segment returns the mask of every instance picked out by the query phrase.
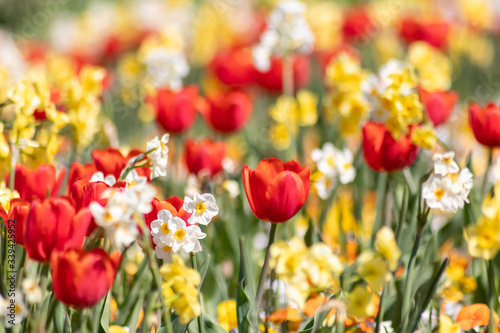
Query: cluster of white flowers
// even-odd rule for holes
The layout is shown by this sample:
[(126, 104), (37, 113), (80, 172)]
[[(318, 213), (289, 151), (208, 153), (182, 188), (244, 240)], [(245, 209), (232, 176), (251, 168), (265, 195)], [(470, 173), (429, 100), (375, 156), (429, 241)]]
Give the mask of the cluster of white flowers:
[(102, 196), (108, 199), (106, 205), (104, 206), (97, 202), (92, 202), (89, 207), (97, 225), (103, 228), (112, 243), (119, 248), (125, 247), (131, 244), (137, 237), (139, 233), (138, 228), (138, 220), (143, 219), (143, 215), (148, 213), (152, 210), (151, 203), (155, 196), (157, 190), (145, 181), (144, 183), (136, 183), (131, 185), (124, 189), (115, 189), (111, 188), (103, 192)]
[(253, 50), (254, 65), (259, 71), (264, 72), (268, 71), (270, 67), (270, 58), (272, 54), (286, 54), (294, 52), (307, 53), (311, 53), (313, 49), (313, 45), (315, 38), (311, 30), (305, 17), (306, 7), (304, 3), (296, 0), (288, 0), (279, 2), (275, 9), (270, 15), (267, 21), (267, 28), (260, 38), (260, 42)]
[(353, 155), (349, 149), (339, 150), (330, 143), (325, 143), (321, 149), (314, 149), (311, 154), (311, 158), (316, 164), (317, 172), (313, 174), (314, 185), (318, 194), (322, 199), (326, 199), (334, 188), (338, 178), (342, 184), (346, 184), (354, 180), (356, 172), (353, 166)]
[(28, 308), (25, 304), (23, 300), (22, 294), (20, 290), (15, 290), (13, 297), (5, 299), (0, 294), (0, 317), (2, 317), (4, 321), (4, 328), (11, 328), (16, 325), (22, 322), (25, 317), (28, 316), (29, 312)]
[(212, 219), (218, 214), (219, 209), (212, 194), (203, 194), (195, 193), (193, 198), (185, 196), (183, 209), (191, 215), (186, 223), (182, 218), (173, 216), (171, 212), (167, 210), (161, 210), (158, 214), (158, 219), (151, 222), (151, 235), (156, 246), (155, 251), (158, 258), (168, 261), (172, 252), (175, 253), (181, 251), (185, 253), (198, 252), (202, 250), (200, 240), (205, 238), (206, 234), (202, 232), (198, 225), (208, 225)]
[(169, 138), (169, 134), (164, 134), (160, 139), (157, 137), (147, 143), (146, 151), (153, 151), (148, 155), (152, 163), (151, 171), (151, 179), (162, 177), (166, 176), (167, 172), (168, 154), (169, 150), (167, 145)]
[(160, 88), (167, 88), (173, 90), (178, 90), (182, 88), (182, 79), (188, 75), (190, 69), (183, 51), (169, 49), (162, 47), (158, 47), (149, 52), (144, 61), (145, 62), (147, 75), (151, 78), (155, 87)]
[(468, 196), (473, 184), (473, 175), (468, 168), (461, 169), (454, 160), (455, 152), (447, 152), (443, 154), (434, 154), (433, 158), (434, 162), (434, 172), (427, 182), (423, 186), (422, 195), (426, 202), (428, 207), (438, 209), (444, 212), (452, 212), (454, 213), (463, 208), (465, 203), (468, 203)]

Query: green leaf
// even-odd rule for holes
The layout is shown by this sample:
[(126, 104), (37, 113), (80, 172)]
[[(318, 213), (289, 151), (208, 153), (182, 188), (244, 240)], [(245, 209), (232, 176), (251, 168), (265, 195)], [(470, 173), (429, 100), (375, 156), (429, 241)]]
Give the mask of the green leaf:
[(140, 295), (138, 299), (130, 313), (126, 321), (126, 325), (129, 329), (130, 332), (135, 332), (136, 330), (136, 325), (137, 325), (141, 309), (142, 309), (144, 299), (144, 295)]
[(53, 320), (54, 322), (54, 328), (56, 333), (62, 332), (66, 332), (65, 327), (66, 307), (61, 303), (59, 301), (56, 307)]
[[(181, 324), (178, 317), (174, 315), (172, 315), (172, 322), (173, 332), (176, 333), (185, 333), (189, 324)], [(166, 327), (165, 329), (164, 327), (165, 331), (162, 332), (166, 332)]]
[(111, 294), (109, 291), (108, 294), (107, 294), (101, 310), (100, 318), (100, 331), (107, 332), (109, 331), (110, 311), (110, 304)]
[(314, 322), (313, 327), (311, 331), (311, 333), (317, 333), (322, 326), (324, 321), (326, 318), (329, 312), (334, 308), (334, 304), (333, 297), (332, 298), (318, 307), (314, 316)]
[(203, 264), (199, 270), (199, 273), (201, 277), (201, 281), (199, 287), (197, 288), (201, 288), (202, 285), (209, 267), (211, 257), (209, 253), (206, 258)]
[[(208, 316), (206, 314), (202, 314), (205, 330), (206, 333), (228, 333), (225, 329), (215, 322)], [(197, 320), (193, 320), (188, 326), (187, 331), (189, 333), (199, 333), (198, 325)], [(175, 333), (178, 333), (178, 331), (175, 331)], [(250, 331), (246, 331), (244, 332), (248, 332)]]
[(241, 237), (239, 241), (240, 251), (240, 267), (238, 280), (237, 301), (237, 316), (238, 332), (252, 332), (252, 327), (251, 322), (249, 318), (251, 315), (252, 306), (250, 300), (247, 295), (244, 288), (247, 277), (246, 267), (247, 265), (245, 251)]

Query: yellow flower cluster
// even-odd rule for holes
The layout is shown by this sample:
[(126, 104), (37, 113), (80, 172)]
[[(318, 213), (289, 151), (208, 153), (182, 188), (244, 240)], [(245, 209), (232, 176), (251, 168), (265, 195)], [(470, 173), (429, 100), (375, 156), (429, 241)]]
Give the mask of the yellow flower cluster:
[(300, 90), (297, 94), (296, 98), (289, 96), (282, 95), (277, 99), (276, 103), (269, 108), (269, 115), (274, 121), (270, 129), (270, 135), (271, 141), (274, 147), (279, 150), (285, 150), (290, 147), (293, 137), (298, 133), (298, 126), (313, 126), (318, 121), (317, 108), (318, 99), (316, 95), (309, 91), (304, 90)]
[(201, 279), (200, 275), (197, 271), (186, 266), (182, 258), (175, 253), (172, 257), (172, 262), (161, 267), (160, 270), (164, 281), (162, 285), (163, 293), (165, 300), (167, 306), (175, 309), (175, 313), (179, 316), (179, 322), (184, 324), (189, 322), (195, 318), (201, 315), (201, 306), (198, 300), (199, 293), (197, 286), (201, 283)]
[(467, 257), (458, 255), (453, 252), (450, 255), (450, 261), (449, 265), (446, 269), (446, 273), (449, 279), (444, 285), (440, 295), (447, 301), (452, 302), (459, 302), (464, 298), (464, 294), (476, 290), (477, 286), (476, 280), (471, 276), (466, 274), (469, 266), (469, 260)]
[[(467, 240), (469, 253), (474, 257), (483, 258), (487, 260), (493, 259), (500, 250), (500, 199), (498, 195), (494, 196), (488, 195), (483, 202), (482, 210), (483, 214), (475, 224), (468, 227), (465, 232), (465, 239)], [(495, 193), (500, 193), (500, 181), (495, 186)]]
[(362, 253), (357, 260), (357, 273), (365, 280), (372, 290), (377, 291), (381, 291), (384, 285), (391, 280), (392, 276), (391, 272), (396, 270), (401, 253), (395, 240), (393, 231), (388, 227), (383, 227), (377, 232), (376, 236), (375, 247), (376, 251), (368, 250)]
[(329, 64), (326, 70), (325, 81), (326, 85), (331, 89), (330, 93), (326, 96), (324, 101), (325, 114), (330, 120), (339, 119), (341, 134), (346, 135), (353, 134), (358, 132), (360, 127), (360, 123), (369, 117), (370, 104), (363, 94), (361, 84), (368, 76), (368, 72), (361, 68), (359, 62), (346, 54), (342, 54)]
[(377, 295), (367, 288), (359, 284), (354, 287), (352, 291), (347, 294), (347, 314), (352, 317), (356, 319), (360, 320), (366, 317), (372, 317), (376, 315), (378, 311), (378, 305), (379, 299)]
[(221, 325), (227, 332), (237, 327), (237, 319), (236, 302), (233, 300), (227, 300), (229, 301), (224, 301), (220, 303), (217, 307), (217, 312), (220, 326)]
[(408, 53), (408, 61), (415, 67), (418, 72), (419, 84), (422, 88), (429, 92), (440, 91), (448, 91), (451, 87), (452, 64), (450, 60), (447, 56), (437, 49), (424, 42), (415, 42), (410, 45)]
[(424, 149), (431, 150), (433, 149), (437, 141), (437, 135), (435, 130), (432, 126), (428, 125), (424, 125), (414, 129), (411, 134), (411, 142), (416, 145)]
[(301, 238), (295, 237), (288, 243), (283, 241), (275, 243), (271, 249), (271, 257), (270, 266), (273, 268), (279, 279), (287, 283), (287, 288), (286, 292), (288, 297), (302, 308), (310, 294), (314, 292), (327, 291), (334, 293), (339, 290), (339, 283), (337, 279), (343, 271), (344, 267), (340, 260), (325, 243), (314, 243), (309, 249)]

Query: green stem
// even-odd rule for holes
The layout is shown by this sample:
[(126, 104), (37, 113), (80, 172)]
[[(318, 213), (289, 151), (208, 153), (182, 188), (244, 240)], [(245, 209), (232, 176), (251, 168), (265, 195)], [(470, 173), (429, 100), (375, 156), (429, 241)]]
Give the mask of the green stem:
[(402, 323), (405, 323), (410, 314), (410, 307), (411, 303), (412, 289), (414, 277), (413, 271), (415, 263), (415, 259), (417, 254), (420, 242), (421, 236), (421, 232), (418, 228), (416, 238), (413, 246), (410, 258), (408, 264), (407, 269), (407, 273), (405, 283), (403, 305), (403, 310), (402, 315), (404, 319)]
[(488, 175), (491, 167), (492, 161), (492, 152), (493, 152), (492, 148), (489, 148), (488, 151), (488, 162), (483, 179), (481, 190), (481, 195), (485, 195), (487, 191), (488, 183)]
[[(377, 232), (381, 227), (385, 221), (385, 217), (386, 205), (388, 194), (390, 178), (389, 179), (389, 174), (384, 173), (379, 176), (386, 178), (379, 180), (379, 184), (377, 190), (377, 195), (382, 195), (378, 199), (377, 212), (375, 220), (373, 224), (373, 227), (371, 241), (371, 245), (374, 246)], [(382, 190), (382, 185), (384, 187)]]
[[(201, 292), (200, 290), (199, 299), (200, 307), (201, 311), (199, 316), (197, 318), (198, 327), (199, 333), (204, 333), (205, 331), (203, 316), (202, 304), (201, 299)], [(191, 252), (190, 255), (191, 263), (194, 270), (198, 271), (196, 256), (197, 255), (193, 252)]]
[(383, 304), (384, 298), (386, 291), (387, 287), (384, 287), (381, 294), (380, 298), (379, 307), (378, 313), (376, 317), (376, 324), (375, 328), (374, 333), (378, 333), (380, 332), (380, 328), (383, 312)]
[(277, 223), (272, 223), (270, 231), (268, 244), (267, 246), (264, 264), (262, 268), (261, 274), (259, 280), (256, 297), (256, 313), (258, 313), (264, 289), (265, 280), (267, 276), (269, 265), (270, 253), (271, 247), (274, 241), (277, 227)]
[(489, 295), (489, 300), (488, 300), (490, 311), (489, 325), (488, 332), (494, 332), (494, 314), (496, 311), (496, 299), (497, 297), (495, 287), (495, 276), (494, 269), (493, 260), (488, 260), (487, 265), (488, 270), (487, 277), (488, 275)]

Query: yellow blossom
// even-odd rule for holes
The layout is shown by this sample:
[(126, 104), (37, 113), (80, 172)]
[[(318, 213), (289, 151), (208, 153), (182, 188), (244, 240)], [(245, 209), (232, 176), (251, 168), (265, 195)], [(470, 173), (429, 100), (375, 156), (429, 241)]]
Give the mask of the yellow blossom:
[(3, 122), (0, 122), (0, 130), (2, 133), (2, 135), (0, 137), (0, 158), (5, 158), (9, 156), (10, 150), (9, 145), (3, 133), (4, 133), (4, 126)]
[(318, 119), (317, 109), (318, 97), (313, 93), (309, 91), (305, 90), (300, 90), (297, 94), (297, 98), (299, 114), (299, 126), (311, 126), (315, 125)]
[(12, 191), (7, 187), (6, 186), (5, 181), (1, 181), (0, 184), (0, 205), (8, 212), (10, 209), (10, 201), (15, 198), (20, 198), (19, 194), (16, 190)]
[(274, 147), (278, 150), (285, 150), (290, 147), (291, 143), (292, 134), (289, 128), (286, 124), (280, 123), (276, 123), (271, 125), (270, 132), (270, 139)]
[(485, 216), (484, 216), (479, 219), (477, 223), (468, 227), (465, 232), (465, 238), (468, 243), (468, 248), (469, 252), (473, 257), (477, 257), (489, 260), (493, 259), (500, 250), (500, 230), (498, 227), (498, 220), (494, 220)]
[(425, 42), (415, 42), (410, 45), (408, 56), (410, 63), (417, 69), (420, 86), (427, 91), (431, 92), (438, 91), (446, 91), (450, 89), (451, 85), (451, 75), (452, 67), (450, 59), (440, 51)]
[(237, 321), (236, 302), (233, 300), (227, 300), (229, 301), (224, 301), (220, 303), (217, 307), (217, 313), (220, 325), (227, 331), (229, 331), (237, 327)]
[(460, 325), (456, 323), (453, 323), (452, 319), (448, 316), (444, 314), (440, 314), (439, 321), (439, 328), (438, 333), (459, 333), (461, 332)]
[(411, 142), (416, 145), (424, 149), (432, 150), (437, 142), (437, 136), (435, 131), (432, 127), (428, 125), (424, 125), (416, 128), (412, 131), (411, 138)]
[(368, 316), (372, 317), (372, 316), (376, 315), (377, 309), (376, 298), (375, 294), (367, 290), (367, 288), (360, 285), (357, 285), (351, 292), (347, 294), (347, 314), (357, 319), (361, 319)]
[(391, 228), (384, 226), (376, 233), (375, 247), (382, 257), (387, 260), (389, 268), (392, 272), (396, 270), (399, 259), (401, 256), (401, 251), (398, 246), (396, 242), (394, 234)]
[(380, 255), (374, 252), (370, 251), (365, 251), (358, 257), (357, 264), (357, 271), (359, 275), (363, 278), (374, 291), (380, 291), (385, 284), (391, 280), (391, 273), (388, 271), (386, 262), (384, 260)]
[(330, 50), (340, 43), (342, 40), (342, 26), (343, 20), (342, 15), (342, 11), (336, 3), (330, 2), (319, 2), (315, 1), (310, 3), (307, 8), (306, 17), (315, 37), (315, 49), (324, 50)]
[(368, 77), (368, 72), (361, 68), (360, 63), (352, 57), (346, 54), (341, 54), (326, 66), (325, 81), (329, 87), (334, 87), (338, 90), (343, 91), (348, 91), (354, 89), (360, 89), (361, 83)]

